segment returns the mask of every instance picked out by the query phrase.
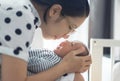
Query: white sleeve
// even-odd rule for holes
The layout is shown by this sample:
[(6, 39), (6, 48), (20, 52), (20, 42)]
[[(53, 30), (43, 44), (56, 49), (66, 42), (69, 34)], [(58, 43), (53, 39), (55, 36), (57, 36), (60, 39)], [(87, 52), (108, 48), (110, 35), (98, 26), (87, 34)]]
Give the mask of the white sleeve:
[(32, 13), (29, 9), (26, 9), (24, 5), (22, 7), (21, 5), (15, 6), (3, 4), (1, 2), (0, 13), (0, 52), (1, 54), (5, 54), (15, 57), (19, 58), (26, 61), (28, 60), (28, 53), (27, 53), (29, 45), (31, 44), (33, 37), (35, 29), (34, 20), (35, 19), (33, 14)]

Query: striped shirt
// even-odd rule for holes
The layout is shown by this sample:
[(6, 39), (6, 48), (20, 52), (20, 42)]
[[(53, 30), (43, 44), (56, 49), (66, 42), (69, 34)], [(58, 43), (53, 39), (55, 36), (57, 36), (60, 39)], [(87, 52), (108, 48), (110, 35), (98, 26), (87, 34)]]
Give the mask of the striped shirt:
[(61, 61), (61, 57), (60, 57), (52, 51), (51, 50), (43, 49), (31, 49), (29, 52), (28, 65), (27, 70), (28, 68), (28, 75), (36, 74), (36, 73), (44, 71), (52, 67)]

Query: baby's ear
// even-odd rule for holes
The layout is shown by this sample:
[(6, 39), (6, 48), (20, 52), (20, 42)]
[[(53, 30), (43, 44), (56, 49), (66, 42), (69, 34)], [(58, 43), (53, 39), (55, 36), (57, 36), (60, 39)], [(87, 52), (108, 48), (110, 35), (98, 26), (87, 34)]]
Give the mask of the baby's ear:
[(89, 55), (89, 51), (87, 47), (84, 45), (84, 51), (81, 53), (76, 56), (85, 56)]

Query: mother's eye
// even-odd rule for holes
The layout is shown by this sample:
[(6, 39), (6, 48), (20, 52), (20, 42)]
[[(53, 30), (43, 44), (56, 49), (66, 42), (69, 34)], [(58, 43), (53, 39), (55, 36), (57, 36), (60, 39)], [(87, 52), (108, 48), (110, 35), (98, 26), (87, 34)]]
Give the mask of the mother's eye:
[(73, 30), (72, 26), (69, 26), (69, 30)]

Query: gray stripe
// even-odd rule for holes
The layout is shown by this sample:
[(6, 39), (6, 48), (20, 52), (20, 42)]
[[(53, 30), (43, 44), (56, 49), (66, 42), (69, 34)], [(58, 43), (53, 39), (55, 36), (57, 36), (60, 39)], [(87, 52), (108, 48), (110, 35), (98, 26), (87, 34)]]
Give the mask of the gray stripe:
[(58, 56), (52, 51), (44, 49), (31, 49), (30, 51), (29, 49), (29, 54), (28, 69), (28, 75), (31, 75), (39, 72), (44, 71), (52, 67), (61, 61), (61, 58)]

